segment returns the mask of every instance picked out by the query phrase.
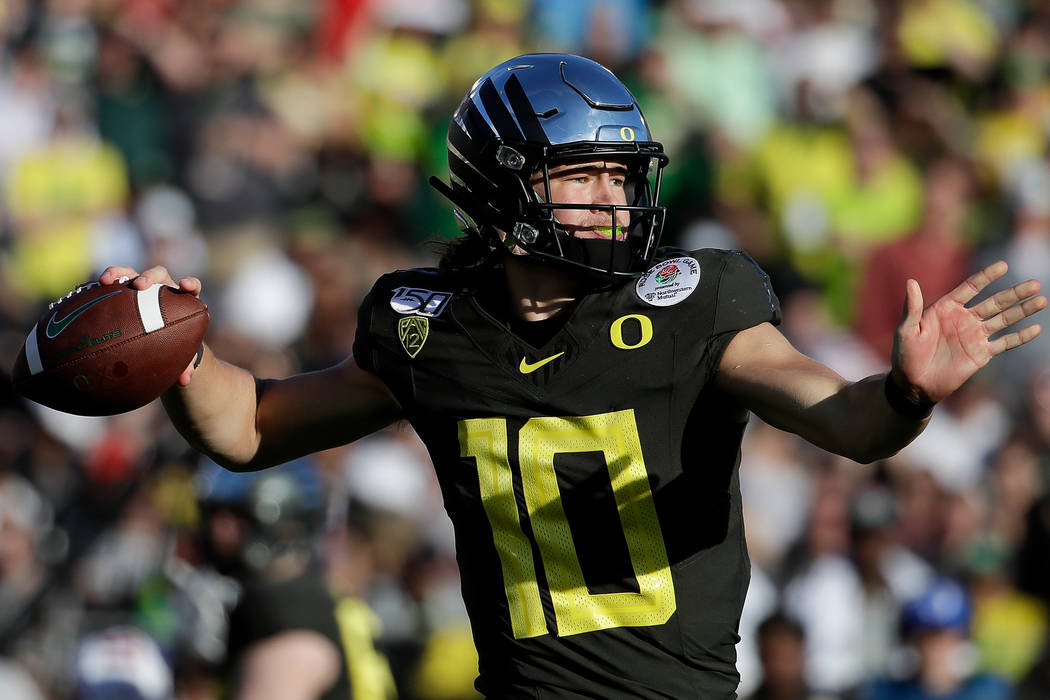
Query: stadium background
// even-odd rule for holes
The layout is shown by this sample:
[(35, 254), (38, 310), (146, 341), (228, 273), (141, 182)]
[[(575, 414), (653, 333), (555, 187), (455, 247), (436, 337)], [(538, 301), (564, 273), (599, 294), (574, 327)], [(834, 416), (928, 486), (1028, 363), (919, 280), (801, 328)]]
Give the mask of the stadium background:
[[(907, 277), (917, 277), (929, 301), (984, 262), (1004, 257), (1015, 280), (1050, 273), (1050, 2), (1035, 0), (179, 0), (1, 0), (0, 16), (0, 369), (7, 373), (27, 330), (49, 302), (109, 264), (166, 265), (175, 276), (199, 275), (214, 316), (208, 339), (218, 355), (268, 377), (327, 366), (350, 353), (357, 303), (379, 273), (434, 260), (426, 242), (456, 235), (452, 214), (424, 180), (444, 171), (444, 133), (452, 110), (477, 75), (505, 58), (536, 49), (578, 52), (605, 63), (628, 82), (672, 159), (665, 178), (666, 244), (745, 248), (771, 273), (785, 310), (784, 331), (799, 348), (853, 379), (884, 369)], [(396, 430), (280, 468), (295, 486), (268, 497), (253, 476), (232, 477), (188, 450), (156, 405), (109, 419), (78, 419), (21, 403), (0, 380), (0, 697), (61, 699), (123, 673), (148, 697), (204, 698), (222, 693), (224, 614), (238, 587), (217, 573), (223, 525), (211, 516), (226, 506), (257, 527), (239, 548), (313, 551), (319, 576), (337, 596), (365, 601), (403, 698), (467, 698), (474, 668), (449, 531), (425, 454), (409, 430)], [(968, 662), (1050, 698), (1046, 645), (1050, 596), (1050, 333), (996, 361), (936, 411), (927, 433), (893, 459), (861, 468), (754, 421), (745, 439), (741, 481), (754, 577), (741, 630), (741, 698), (755, 690), (763, 673), (756, 642), (758, 624), (778, 610), (801, 625), (771, 657), (831, 698), (906, 664), (898, 618), (901, 606), (939, 575), (962, 581), (973, 597)], [(117, 669), (91, 658), (116, 628), (136, 651)], [(267, 503), (281, 517), (261, 522)]]

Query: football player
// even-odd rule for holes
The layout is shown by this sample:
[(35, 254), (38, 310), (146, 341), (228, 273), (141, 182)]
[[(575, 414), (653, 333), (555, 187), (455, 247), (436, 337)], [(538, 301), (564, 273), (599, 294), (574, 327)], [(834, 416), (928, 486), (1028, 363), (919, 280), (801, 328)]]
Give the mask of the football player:
[[(797, 351), (776, 328), (781, 312), (765, 273), (742, 251), (665, 251), (658, 247), (664, 212), (658, 203), (661, 171), (668, 160), (626, 87), (608, 69), (577, 55), (522, 55), (482, 75), (453, 115), (448, 134), (449, 182), (431, 180), (452, 203), (465, 235), (451, 246), (438, 268), (400, 271), (379, 278), (361, 307), (353, 356), (331, 370), (266, 381), (219, 360), (208, 349), (163, 398), (171, 418), (192, 445), (233, 470), (254, 470), (346, 443), (402, 419), (409, 421), (430, 451), (455, 530), (463, 591), (479, 656), (478, 690), (493, 698), (734, 698), (737, 626), (749, 578), (737, 474), (742, 436), (749, 411), (832, 452), (866, 463), (894, 454), (922, 431), (933, 408), (994, 356), (1037, 336), (1038, 325), (988, 338), (1046, 306), (1038, 281), (1023, 282), (967, 309), (974, 296), (1006, 271), (1002, 262), (981, 270), (925, 310), (919, 284), (908, 281), (906, 310), (896, 336), (891, 372), (852, 383)], [(134, 284), (174, 283), (162, 267), (144, 271)], [(101, 274), (104, 284), (137, 272), (116, 266)], [(201, 282), (190, 276), (176, 285), (198, 295)]]

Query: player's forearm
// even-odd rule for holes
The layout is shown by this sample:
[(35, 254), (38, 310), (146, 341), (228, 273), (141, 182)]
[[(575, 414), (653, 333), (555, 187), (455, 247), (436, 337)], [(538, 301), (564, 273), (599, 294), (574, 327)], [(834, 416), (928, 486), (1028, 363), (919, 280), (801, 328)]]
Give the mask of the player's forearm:
[(207, 351), (187, 387), (170, 389), (165, 395), (164, 403), (175, 425), (191, 444), (223, 466), (236, 471), (252, 471), (280, 464), (302, 456), (351, 442), (388, 425), (402, 417), (400, 408), (385, 386), (374, 376), (360, 369), (349, 359), (330, 368), (280, 379), (258, 380), (246, 371), (223, 362)]
[(348, 358), (336, 366), (279, 380), (265, 380), (255, 385), (258, 394), (256, 424), (260, 440), (251, 469), (278, 464), (298, 457), (349, 443), (389, 425), (402, 417), (400, 408), (384, 385), (374, 376), (359, 368)]
[(884, 390), (885, 375), (878, 375), (856, 382), (848, 381), (829, 368), (800, 353), (770, 324), (761, 324), (736, 335), (724, 352), (715, 381), (719, 387), (771, 425), (797, 434), (819, 447), (865, 464), (892, 455), (913, 440), (924, 428), (926, 420), (908, 418), (890, 405)]
[(843, 386), (839, 391), (810, 409), (817, 418), (816, 424), (821, 427), (820, 435), (812, 440), (828, 450), (862, 463), (868, 463), (891, 456), (914, 440), (926, 426), (928, 418), (913, 415), (908, 417), (892, 407), (885, 394), (886, 374), (879, 374)]
[(884, 374), (849, 383), (825, 367), (806, 362), (792, 367), (778, 367), (774, 379), (766, 378), (761, 371), (733, 382), (734, 394), (764, 422), (795, 434), (817, 446), (863, 464), (889, 457), (917, 437), (926, 422), (905, 419), (890, 407), (883, 393)]
[(745, 374), (737, 374), (731, 385), (737, 398), (767, 423), (796, 434), (819, 447), (862, 463), (867, 463), (890, 456), (911, 442), (924, 429), (925, 421), (906, 418), (891, 407), (884, 393), (885, 375), (877, 375), (855, 382), (849, 382), (827, 368), (800, 356), (797, 361), (779, 366), (773, 371), (757, 369)]
[(192, 447), (208, 456), (218, 463), (232, 470), (250, 470), (259, 445), (259, 437), (256, 427), (256, 379), (247, 371), (220, 360), (207, 348), (188, 386), (169, 389), (162, 397), (163, 404), (174, 425)]

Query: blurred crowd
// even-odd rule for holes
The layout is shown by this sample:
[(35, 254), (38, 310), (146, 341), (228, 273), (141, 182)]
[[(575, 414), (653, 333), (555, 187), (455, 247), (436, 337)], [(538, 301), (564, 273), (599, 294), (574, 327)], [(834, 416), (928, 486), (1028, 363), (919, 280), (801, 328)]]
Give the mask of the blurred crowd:
[[(0, 0), (0, 697), (11, 700), (112, 698), (209, 700), (252, 685), (245, 650), (281, 630), (332, 624), (307, 618), (308, 601), (331, 600), (355, 698), (471, 699), (476, 660), (460, 595), (451, 533), (425, 452), (410, 429), (402, 427), (259, 474), (230, 474), (188, 449), (156, 403), (119, 417), (82, 419), (26, 404), (13, 393), (8, 373), (28, 330), (50, 302), (110, 264), (167, 267), (175, 277), (198, 275), (213, 316), (207, 339), (219, 356), (269, 378), (325, 367), (350, 354), (359, 300), (382, 272), (432, 263), (433, 244), (459, 234), (450, 211), (425, 180), (445, 173), (445, 132), (451, 112), (478, 75), (505, 58), (536, 49), (580, 53), (606, 64), (629, 85), (671, 157), (664, 181), (667, 245), (746, 249), (770, 273), (784, 309), (783, 331), (798, 348), (854, 380), (886, 368), (908, 277), (919, 280), (928, 303), (990, 260), (1009, 261), (1008, 282), (1050, 275), (1050, 2), (1043, 0)], [(1050, 698), (1050, 332), (993, 362), (936, 411), (926, 433), (896, 457), (865, 467), (834, 457), (753, 419), (746, 434), (740, 480), (753, 573), (738, 644), (743, 698)], [(286, 675), (306, 673), (289, 657)]]

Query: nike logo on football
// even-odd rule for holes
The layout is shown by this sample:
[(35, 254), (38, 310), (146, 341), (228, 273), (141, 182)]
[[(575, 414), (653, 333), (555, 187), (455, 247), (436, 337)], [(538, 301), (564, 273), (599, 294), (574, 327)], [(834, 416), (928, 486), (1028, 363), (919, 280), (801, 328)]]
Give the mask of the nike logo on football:
[(117, 290), (113, 292), (93, 300), (79, 307), (67, 315), (64, 319), (56, 321), (57, 312), (53, 314), (49, 321), (45, 330), (46, 336), (50, 339), (57, 337), (71, 322), (81, 315), (88, 309), (109, 297), (119, 294), (123, 290)]
[(528, 374), (551, 362), (564, 354), (564, 351), (540, 360), (534, 363), (528, 363), (523, 355), (519, 367), (519, 371), (523, 374)]

